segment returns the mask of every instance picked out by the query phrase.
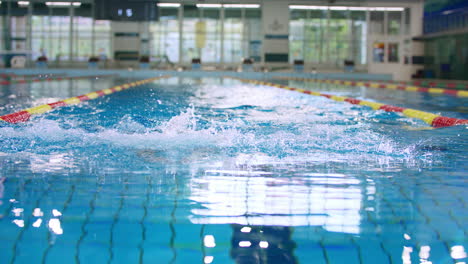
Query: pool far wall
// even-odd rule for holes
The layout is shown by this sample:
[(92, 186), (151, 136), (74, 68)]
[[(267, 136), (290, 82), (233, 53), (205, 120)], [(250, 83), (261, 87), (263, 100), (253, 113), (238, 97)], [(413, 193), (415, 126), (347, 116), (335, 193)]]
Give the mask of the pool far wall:
[(392, 80), (392, 75), (388, 74), (349, 73), (315, 73), (317, 74), (302, 72), (304, 73), (288, 72), (245, 72), (223, 71), (173, 71), (151, 70), (111, 70), (89, 69), (0, 69), (0, 74), (32, 75), (47, 74), (61, 74), (65, 73), (70, 76), (78, 76), (101, 75), (117, 74), (125, 78), (148, 78), (149, 76), (166, 75), (198, 78), (207, 77), (219, 77), (228, 76), (253, 79), (258, 79), (280, 77), (309, 78), (324, 79), (360, 80), (381, 80), (388, 81)]

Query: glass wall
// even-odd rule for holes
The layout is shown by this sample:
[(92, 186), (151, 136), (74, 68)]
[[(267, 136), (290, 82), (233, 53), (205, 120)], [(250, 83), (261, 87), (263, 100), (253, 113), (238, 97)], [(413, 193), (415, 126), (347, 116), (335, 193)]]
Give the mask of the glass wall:
[(224, 32), (224, 55), (224, 62), (229, 63), (239, 63), (243, 57), (247, 57), (245, 53), (246, 49), (244, 49), (243, 40), (244, 30), (242, 18), (242, 9), (238, 8), (231, 8), (229, 9), (225, 9)]
[(35, 60), (40, 56), (50, 57), (50, 43), (49, 34), (50, 16), (40, 16), (33, 13), (32, 20), (32, 39), (31, 43), (32, 49), (32, 59)]
[(385, 31), (385, 23), (384, 18), (385, 12), (379, 11), (371, 11), (370, 14), (370, 34), (377, 35), (384, 35)]
[[(369, 59), (373, 62), (400, 62), (400, 50), (402, 46), (402, 36), (409, 33), (409, 9), (396, 8), (366, 8), (358, 7), (354, 8), (342, 7), (313, 6), (309, 8), (299, 9), (290, 9), (290, 31), (289, 42), (291, 63), (295, 60), (302, 60), (310, 64), (322, 64), (339, 69), (347, 61), (352, 61), (356, 65), (366, 65)], [(368, 49), (370, 53), (371, 58), (368, 58)]]
[(253, 9), (245, 9), (244, 28), (244, 43), (243, 48), (244, 52), (244, 56), (254, 59), (256, 61), (261, 61), (261, 50), (263, 37), (262, 30), (262, 23), (261, 19), (262, 15), (260, 8), (255, 8)]
[(163, 64), (173, 64), (179, 62), (179, 23), (178, 8), (169, 8), (165, 7), (160, 9), (160, 18), (158, 22), (154, 22), (150, 23), (151, 46), (151, 50), (152, 60)]
[[(409, 8), (400, 11), (371, 8), (364, 10), (339, 7), (322, 7), (304, 10), (290, 9), (290, 32), (289, 37), (290, 61), (302, 60), (310, 64), (324, 64), (333, 67), (341, 67), (346, 60), (351, 60), (358, 65), (366, 64), (369, 60), (377, 62), (400, 62), (404, 48), (398, 37), (410, 32)], [(248, 8), (237, 5), (218, 4), (201, 6), (189, 5), (159, 7), (159, 21), (141, 24), (141, 30), (150, 33), (145, 39), (153, 62), (172, 64), (182, 63), (189, 64), (193, 58), (201, 58), (203, 63), (230, 63), (237, 64), (247, 57), (260, 61), (261, 57), (263, 35), (262, 33), (261, 8)], [(28, 34), (31, 34), (31, 46), (33, 53), (33, 60), (42, 55), (48, 56), (49, 61), (86, 61), (91, 55), (107, 59), (112, 57), (112, 29), (109, 21), (93, 20), (92, 15), (93, 11), (91, 4), (82, 4), (78, 7), (74, 6), (48, 6), (44, 3), (34, 2), (31, 8), (18, 6), (15, 2), (10, 4), (9, 10), (13, 10), (8, 18), (4, 16), (0, 23), (9, 25), (2, 28), (2, 49), (13, 50), (28, 49)], [(28, 14), (32, 9), (31, 29), (28, 28)], [(371, 51), (367, 54), (368, 46)]]
[(49, 30), (50, 52), (50, 59), (58, 61), (64, 61), (70, 59), (70, 40), (71, 42), (70, 26), (71, 20), (69, 16), (62, 15), (59, 9), (52, 9), (50, 20)]
[[(0, 2), (0, 51), (2, 51), (6, 49), (5, 46), (5, 38), (7, 31), (7, 27), (6, 14), (5, 10), (7, 9), (6, 3), (4, 2)], [(0, 57), (0, 65), (4, 64), (3, 63), (3, 61)]]
[(433, 38), (426, 41), (425, 50), (425, 57), (424, 62), (426, 71), (430, 71), (433, 76), (438, 79), (445, 79), (468, 80), (468, 75), (466, 72), (468, 65), (468, 33), (463, 34), (456, 34)]
[(307, 42), (305, 40), (305, 32), (306, 28), (305, 24), (307, 20), (307, 11), (303, 10), (291, 10), (290, 14), (289, 31), (289, 56), (292, 63), (296, 60), (304, 60), (305, 56), (305, 46)]
[(10, 3), (10, 8), (11, 12), (8, 23), (9, 23), (9, 30), (7, 31), (7, 35), (9, 32), (9, 39), (7, 39), (6, 44), (7, 48), (17, 51), (25, 51), (27, 48), (27, 33), (28, 15), (27, 17), (28, 11), (28, 7), (23, 5), (19, 5), (14, 2)]
[(328, 40), (329, 53), (328, 62), (337, 66), (342, 65), (345, 60), (350, 60), (352, 57), (350, 50), (351, 44), (351, 27), (352, 23), (349, 17), (349, 11), (339, 11), (331, 10), (330, 13)]
[(201, 20), (197, 24), (197, 26), (201, 27), (197, 33), (196, 37), (197, 41), (197, 45), (200, 50), (200, 55), (204, 62), (213, 63), (221, 63), (221, 31), (222, 23), (220, 19), (220, 9), (208, 8), (202, 8), (201, 11)]
[(72, 59), (75, 61), (88, 61), (89, 58), (94, 55), (93, 52), (92, 34), (93, 32), (93, 17), (91, 5), (86, 4), (82, 4), (79, 8), (74, 8), (72, 9), (74, 13), (73, 20), (73, 48)]
[(43, 4), (35, 4), (33, 7), (33, 14), (31, 19), (32, 33), (31, 45), (32, 51), (32, 57), (34, 61), (40, 56), (46, 56), (49, 61), (59, 61), (68, 60), (70, 55), (70, 43), (71, 39), (70, 28), (70, 23), (69, 8), (49, 8)]
[(290, 59), (292, 63), (295, 60), (303, 60), (308, 63), (341, 66), (345, 60), (353, 60), (357, 64), (366, 64), (367, 29), (366, 14), (362, 11), (334, 10), (329, 10), (325, 8), (314, 10), (291, 10), (290, 23)]
[[(201, 22), (199, 9), (195, 8), (191, 6), (184, 6), (184, 14), (182, 26), (182, 52), (185, 56), (182, 56), (182, 62), (190, 62), (194, 58), (200, 58), (200, 49), (197, 45), (197, 38), (196, 40), (197, 33), (200, 37), (204, 32), (201, 31), (207, 29), (202, 27), (203, 23)], [(199, 37), (198, 42), (203, 42)]]
[[(203, 63), (227, 63), (240, 64), (243, 58), (251, 57), (256, 61), (261, 61), (262, 42), (263, 38), (262, 30), (261, 11), (260, 7), (235, 5), (195, 6), (197, 5), (168, 6), (159, 8), (159, 21), (141, 25), (149, 32), (148, 43), (152, 62), (166, 63), (171, 65), (179, 63), (190, 63), (192, 58), (201, 58)], [(2, 41), (0, 48), (8, 50), (27, 50), (29, 34), (33, 61), (42, 56), (47, 56), (50, 65), (58, 66), (63, 61), (79, 61), (86, 62), (91, 56), (97, 56), (106, 61), (112, 57), (113, 34), (110, 21), (93, 19), (93, 9), (91, 4), (83, 3), (79, 6), (71, 5), (48, 5), (44, 2), (33, 2), (30, 7), (26, 6), (19, 6), (15, 3), (11, 3), (7, 10), (15, 10), (0, 20)], [(6, 14), (6, 10), (7, 4), (2, 2), (2, 11)], [(28, 18), (32, 27), (28, 27)], [(30, 18), (27, 14), (32, 11)]]
[[(168, 62), (172, 64), (181, 62), (187, 64), (194, 58), (201, 58), (203, 63), (232, 63), (239, 64), (243, 58), (250, 57), (258, 61), (261, 57), (261, 13), (260, 8), (224, 7), (220, 5), (210, 5), (203, 7), (199, 7), (191, 5), (186, 5), (182, 7), (160, 7), (160, 21), (150, 23), (152, 58), (157, 61)], [(183, 56), (179, 56), (179, 49), (181, 49)], [(179, 12), (184, 15), (179, 18)], [(183, 28), (178, 28), (180, 23)]]
[(391, 11), (393, 12), (388, 12), (387, 33), (390, 35), (398, 35), (401, 33), (402, 25), (402, 12), (396, 11)]
[(350, 56), (349, 58), (357, 64), (366, 64), (367, 60), (367, 36), (368, 28), (366, 20), (366, 11), (351, 11), (350, 14), (351, 23), (350, 42)]
[(101, 61), (105, 61), (111, 57), (112, 43), (112, 36), (111, 25), (110, 21), (106, 20), (94, 20), (94, 45), (93, 56), (98, 56)]

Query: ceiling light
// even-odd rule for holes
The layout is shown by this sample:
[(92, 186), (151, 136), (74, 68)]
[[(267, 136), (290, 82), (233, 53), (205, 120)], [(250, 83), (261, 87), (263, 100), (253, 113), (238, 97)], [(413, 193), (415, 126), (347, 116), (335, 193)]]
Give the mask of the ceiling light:
[(196, 7), (199, 8), (221, 8), (222, 5), (220, 4), (196, 4)]
[(258, 4), (224, 4), (223, 7), (226, 8), (260, 8), (260, 5)]
[(72, 6), (77, 7), (81, 6), (81, 2), (46, 2), (47, 7), (48, 6), (50, 6), (55, 7), (53, 6), (59, 7), (63, 7)]
[(366, 11), (370, 8), (364, 7), (348, 7), (348, 10), (353, 11)]
[(289, 8), (291, 9), (308, 10), (326, 10), (329, 8), (326, 6), (314, 6), (298, 5), (290, 5)]
[(402, 7), (390, 7), (386, 8), (386, 11), (404, 11), (404, 8)]
[(29, 6), (30, 2), (28, 1), (19, 1), (17, 2), (19, 6)]
[(332, 10), (348, 10), (349, 7), (341, 6), (330, 6), (329, 9)]
[(343, 11), (347, 11), (345, 10), (354, 11), (403, 11), (405, 7), (364, 7), (342, 6), (319, 6), (297, 5), (291, 5), (290, 4), (289, 9), (308, 10), (324, 10)]
[(157, 6), (162, 7), (173, 7), (177, 8), (181, 6), (181, 4), (179, 3), (157, 3)]

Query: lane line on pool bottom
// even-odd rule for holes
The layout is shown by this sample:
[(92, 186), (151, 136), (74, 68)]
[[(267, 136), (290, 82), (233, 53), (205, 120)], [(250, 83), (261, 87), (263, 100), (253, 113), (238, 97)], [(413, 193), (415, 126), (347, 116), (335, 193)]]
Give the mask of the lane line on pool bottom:
[(60, 81), (65, 80), (80, 79), (99, 78), (101, 78), (115, 76), (114, 74), (105, 74), (107, 75), (103, 75), (83, 76), (69, 76), (65, 77), (45, 78), (37, 78), (25, 80), (15, 80), (7, 81), (9, 80), (0, 81), (0, 85), (20, 84), (37, 82), (52, 81)]
[(92, 100), (107, 95), (124, 90), (126, 90), (132, 87), (138, 86), (157, 80), (170, 77), (168, 76), (159, 76), (161, 77), (156, 77), (133, 82), (115, 86), (113, 87), (96, 91), (74, 97), (51, 103), (37, 106), (29, 108), (13, 113), (2, 116), (0, 116), (0, 121), (5, 121), (13, 124), (27, 121), (34, 115), (39, 115), (50, 111), (56, 108), (64, 106), (78, 104), (84, 101)]
[(353, 98), (320, 93), (278, 84), (266, 82), (255, 80), (244, 79), (233, 77), (227, 77), (234, 79), (244, 82), (253, 84), (270, 86), (283, 89), (300, 92), (306, 94), (316, 96), (320, 96), (325, 97), (337, 101), (347, 102), (351, 104), (366, 106), (370, 107), (374, 110), (382, 110), (388, 112), (400, 112), (407, 117), (419, 119), (434, 127), (446, 127), (465, 124), (468, 125), (468, 120), (464, 119), (451, 118), (413, 109), (394, 106), (392, 105), (388, 105), (370, 101), (361, 100)]
[(292, 80), (308, 82), (315, 82), (322, 83), (337, 84), (349, 86), (363, 86), (373, 88), (379, 88), (396, 90), (400, 90), (412, 92), (418, 92), (436, 94), (443, 94), (455, 96), (460, 97), (468, 97), (468, 90), (442, 89), (444, 88), (430, 88), (411, 85), (385, 84), (386, 83), (358, 81), (344, 80), (320, 79), (303, 78), (289, 77), (276, 77), (277, 79), (288, 80)]

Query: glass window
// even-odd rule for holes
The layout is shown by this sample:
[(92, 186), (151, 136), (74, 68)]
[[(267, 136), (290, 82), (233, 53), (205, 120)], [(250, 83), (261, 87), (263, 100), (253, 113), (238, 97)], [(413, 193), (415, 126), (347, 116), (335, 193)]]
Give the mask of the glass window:
[[(4, 45), (4, 26), (5, 28), (3, 15), (0, 11), (0, 51), (5, 50)], [(3, 62), (0, 58), (0, 64), (1, 66)], [(3, 8), (2, 4), (0, 2), (0, 7)]]
[(91, 4), (83, 4), (78, 8), (74, 8), (73, 29), (73, 50), (72, 59), (78, 61), (86, 61), (93, 55), (92, 44), (92, 30), (93, 24)]
[(50, 48), (49, 50), (50, 45), (48, 25), (50, 25), (49, 16), (41, 16), (37, 15), (33, 15), (31, 19), (32, 23), (32, 40), (31, 44), (32, 48), (32, 60), (36, 60), (40, 56), (45, 56), (50, 58)]
[(106, 61), (107, 59), (112, 57), (111, 53), (112, 47), (111, 40), (112, 42), (111, 29), (111, 22), (107, 20), (95, 20), (94, 30), (95, 32), (95, 41), (93, 55), (95, 56), (99, 56), (101, 61)]
[(73, 60), (83, 61), (87, 61), (91, 57), (93, 52), (92, 49), (92, 26), (93, 20), (89, 17), (73, 17), (74, 29), (74, 34), (73, 55)]
[(25, 16), (12, 16), (10, 20), (11, 45), (11, 49), (14, 50), (26, 50), (26, 44), (27, 40), (26, 35), (27, 30), (26, 29), (27, 21), (27, 17)]
[(263, 35), (262, 36), (261, 9), (259, 8), (257, 9), (245, 9), (244, 41), (243, 50), (246, 51), (248, 57), (253, 59), (256, 61), (261, 61), (261, 51)]
[(328, 61), (327, 54), (328, 47), (326, 39), (327, 35), (327, 10), (310, 10), (309, 17), (305, 23), (304, 36), (303, 42), (304, 55), (304, 59), (306, 62), (321, 63)]
[(411, 23), (410, 25), (411, 17), (411, 13), (409, 8), (405, 8), (404, 13), (404, 34), (409, 35), (411, 32)]
[(291, 10), (291, 13), (289, 25), (289, 48), (290, 60), (291, 64), (294, 60), (304, 60), (304, 43), (305, 45), (304, 37), (305, 25), (307, 14), (305, 10)]
[(183, 30), (182, 48), (182, 52), (185, 56), (182, 56), (182, 62), (190, 62), (194, 58), (200, 58), (200, 49), (196, 47), (196, 42), (195, 38), (196, 34), (196, 25), (200, 20), (199, 15), (199, 9), (193, 8), (187, 8), (187, 6), (184, 6), (184, 14), (183, 25), (182, 32)]
[(351, 59), (357, 64), (366, 64), (367, 60), (367, 28), (366, 15), (365, 11), (352, 11), (350, 15), (352, 21), (351, 36), (350, 46), (351, 44)]
[(229, 63), (240, 63), (242, 58), (247, 56), (243, 52), (243, 40), (244, 28), (242, 22), (242, 9), (233, 9), (229, 8), (225, 10), (224, 33), (224, 62)]
[(370, 33), (376, 35), (383, 35), (384, 33), (384, 12), (380, 11), (371, 11), (370, 14)]
[(160, 18), (158, 22), (151, 22), (150, 27), (151, 41), (152, 39), (151, 47), (151, 51), (153, 58), (152, 60), (163, 64), (173, 64), (179, 62), (179, 33), (178, 8), (160, 8)]
[(387, 28), (389, 36), (390, 35), (399, 35), (400, 33), (401, 24), (402, 18), (402, 12), (396, 11), (390, 11), (392, 12), (388, 12), (388, 28)]
[(374, 42), (373, 47), (373, 61), (378, 63), (382, 63), (384, 62), (385, 48), (385, 43), (381, 42)]
[(349, 18), (349, 11), (331, 11), (330, 16), (329, 26), (328, 39), (327, 43), (329, 47), (329, 62), (337, 66), (342, 64), (344, 60), (353, 59), (349, 53), (350, 46), (350, 42), (351, 22)]
[(388, 62), (399, 62), (399, 44), (397, 43), (388, 43)]
[(47, 46), (49, 61), (55, 60), (56, 61), (63, 61), (69, 59), (70, 51), (70, 43), (71, 39), (70, 30), (70, 23), (69, 8), (50, 8), (49, 14), (50, 14), (48, 21), (49, 22), (46, 35), (48, 35)]
[(207, 62), (212, 63), (210, 62), (221, 63), (221, 28), (222, 24), (220, 20), (220, 9), (215, 9), (207, 8), (202, 10), (202, 19), (196, 23), (196, 34), (195, 38), (197, 47), (200, 51), (200, 55), (202, 60), (202, 63)]

